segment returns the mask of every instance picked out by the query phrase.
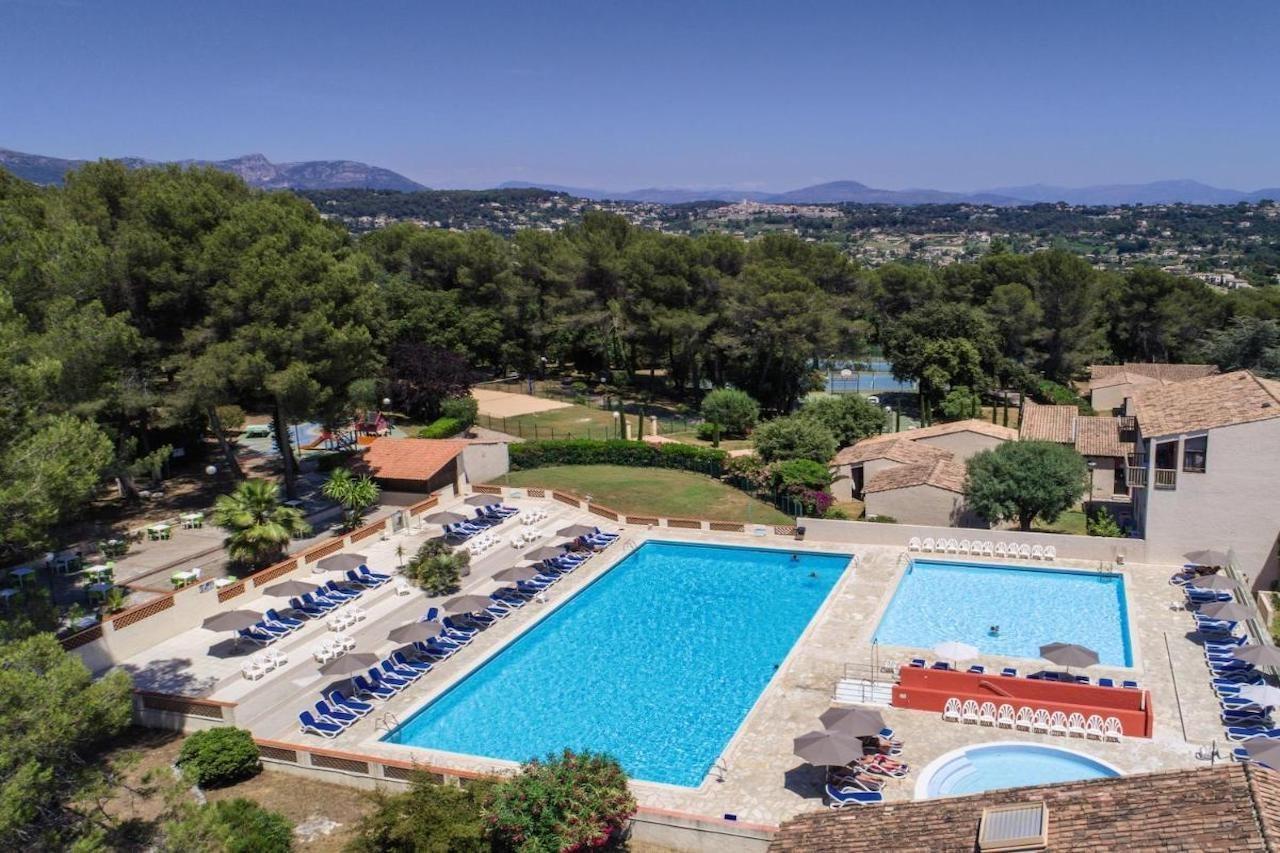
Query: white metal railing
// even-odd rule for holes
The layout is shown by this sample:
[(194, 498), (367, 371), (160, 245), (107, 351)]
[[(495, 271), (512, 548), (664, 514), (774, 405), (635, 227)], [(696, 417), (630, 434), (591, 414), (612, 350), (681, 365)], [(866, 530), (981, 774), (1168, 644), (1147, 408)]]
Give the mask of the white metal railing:
[(1154, 470), (1154, 487), (1158, 489), (1175, 489), (1177, 480), (1177, 470), (1158, 468)]

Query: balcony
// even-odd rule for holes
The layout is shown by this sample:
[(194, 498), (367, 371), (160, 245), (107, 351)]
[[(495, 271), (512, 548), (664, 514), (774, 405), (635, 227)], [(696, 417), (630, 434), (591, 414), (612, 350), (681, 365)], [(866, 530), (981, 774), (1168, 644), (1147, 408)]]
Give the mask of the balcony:
[(1145, 488), (1148, 483), (1148, 472), (1146, 468), (1140, 467), (1127, 467), (1125, 473), (1126, 482), (1128, 486), (1136, 488)]
[(1177, 477), (1177, 469), (1172, 469), (1156, 468), (1154, 471), (1154, 487), (1157, 489), (1165, 489), (1167, 490), (1176, 489)]

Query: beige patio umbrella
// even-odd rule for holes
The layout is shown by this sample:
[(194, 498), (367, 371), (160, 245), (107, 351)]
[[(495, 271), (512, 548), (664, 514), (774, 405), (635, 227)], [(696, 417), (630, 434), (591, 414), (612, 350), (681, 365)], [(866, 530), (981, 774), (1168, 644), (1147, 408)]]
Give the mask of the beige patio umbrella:
[(1197, 589), (1203, 589), (1219, 591), (1233, 591), (1239, 588), (1240, 584), (1233, 579), (1224, 575), (1215, 574), (1211, 575), (1206, 575), (1192, 581), (1187, 585)]
[(1274, 646), (1254, 644), (1240, 647), (1231, 655), (1234, 659), (1249, 663), (1255, 666), (1268, 667), (1280, 667), (1280, 649)]
[(821, 766), (842, 766), (861, 756), (864, 750), (862, 742), (852, 735), (837, 731), (828, 730), (807, 732), (793, 741), (794, 754), (811, 764)]
[(824, 712), (819, 719), (827, 730), (841, 733), (856, 737), (864, 737), (877, 735), (886, 728), (884, 720), (880, 712), (869, 708), (856, 707), (844, 708), (833, 707)]
[(1227, 602), (1215, 602), (1203, 605), (1197, 610), (1201, 614), (1216, 619), (1228, 621), (1239, 621), (1251, 618), (1254, 613), (1251, 609), (1237, 602), (1231, 601)]
[(368, 558), (365, 554), (338, 554), (324, 558), (318, 561), (317, 566), (326, 571), (344, 571), (356, 569), (360, 566), (366, 564)]
[(448, 613), (455, 614), (481, 612), (494, 603), (486, 596), (472, 594), (457, 596), (446, 601), (441, 607)]

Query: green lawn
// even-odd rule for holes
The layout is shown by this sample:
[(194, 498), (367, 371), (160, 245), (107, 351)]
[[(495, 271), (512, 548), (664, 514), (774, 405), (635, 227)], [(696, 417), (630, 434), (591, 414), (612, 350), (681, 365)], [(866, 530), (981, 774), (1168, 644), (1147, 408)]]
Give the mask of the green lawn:
[(734, 488), (707, 476), (679, 470), (639, 468), (605, 465), (555, 466), (511, 473), (493, 482), (511, 486), (551, 488), (571, 492), (581, 496), (590, 495), (599, 503), (625, 513), (766, 524), (790, 524), (792, 519), (774, 508)]
[(1077, 508), (1065, 512), (1051, 525), (1046, 525), (1038, 519), (1033, 522), (1031, 529), (1035, 532), (1081, 535), (1087, 535), (1086, 518), (1083, 509)]

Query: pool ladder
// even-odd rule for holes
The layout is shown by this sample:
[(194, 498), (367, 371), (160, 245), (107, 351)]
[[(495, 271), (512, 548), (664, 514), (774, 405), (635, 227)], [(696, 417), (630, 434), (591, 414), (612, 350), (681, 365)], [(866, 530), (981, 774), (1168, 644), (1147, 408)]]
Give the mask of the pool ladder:
[(389, 732), (400, 726), (400, 721), (394, 712), (386, 711), (375, 721), (375, 732), (379, 730), (385, 730)]

